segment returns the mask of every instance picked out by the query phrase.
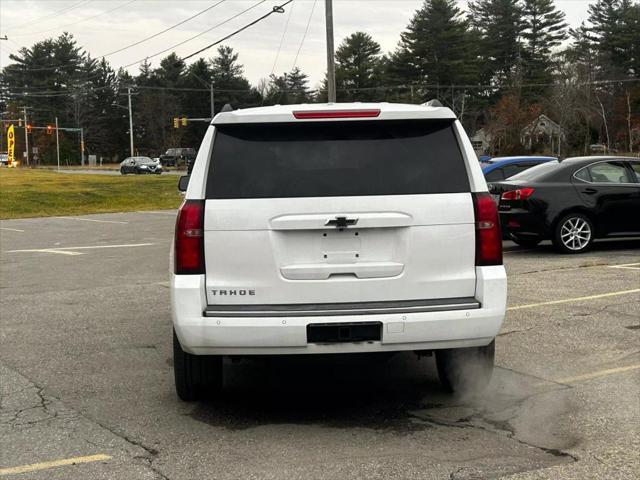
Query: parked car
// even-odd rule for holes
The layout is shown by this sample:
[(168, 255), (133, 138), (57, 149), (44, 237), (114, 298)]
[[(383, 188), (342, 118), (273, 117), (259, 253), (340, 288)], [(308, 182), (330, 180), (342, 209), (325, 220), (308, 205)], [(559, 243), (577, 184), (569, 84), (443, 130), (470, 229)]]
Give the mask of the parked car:
[(558, 161), (558, 157), (544, 156), (506, 156), (504, 157), (495, 157), (481, 163), (482, 170), (487, 182), (500, 181), (510, 178), (510, 177), (539, 164), (554, 161)]
[(441, 381), (447, 390), (480, 389), (488, 383), (493, 368), (495, 339), (505, 316), (506, 280), (496, 206), (488, 193), (484, 177), (463, 127), (449, 108), (416, 105), (355, 103), (288, 105), (246, 109), (219, 113), (208, 129), (200, 150), (211, 153), (198, 156), (190, 177), (181, 177), (180, 184), (187, 194), (178, 214), (172, 258), (171, 292), (175, 382), (178, 396), (185, 401), (220, 390), (223, 379), (223, 356), (358, 353), (414, 351), (427, 355), (434, 351)]
[(149, 157), (127, 157), (120, 165), (120, 173), (123, 175), (130, 173), (137, 174), (162, 174), (162, 166)]
[(189, 164), (195, 160), (196, 154), (196, 150), (193, 148), (169, 148), (164, 154), (160, 156), (160, 163), (164, 166), (171, 166), (176, 167), (183, 166), (188, 167)]
[(8, 154), (6, 153), (0, 153), (0, 166), (7, 166), (8, 164)]
[(499, 209), (502, 227), (513, 241), (522, 246), (534, 246), (544, 239), (551, 239), (560, 252), (577, 253), (586, 251), (595, 239), (616, 236), (640, 236), (640, 159), (608, 156), (596, 157), (580, 157), (567, 159), (560, 163), (550, 162), (534, 167), (507, 180), (491, 183), (491, 193), (500, 196)]

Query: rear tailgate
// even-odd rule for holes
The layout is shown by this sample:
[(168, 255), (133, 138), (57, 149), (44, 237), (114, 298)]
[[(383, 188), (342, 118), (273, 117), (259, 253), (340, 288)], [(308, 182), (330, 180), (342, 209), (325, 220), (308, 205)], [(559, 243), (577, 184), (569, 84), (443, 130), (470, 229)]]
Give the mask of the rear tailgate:
[(208, 178), (205, 213), (205, 248), (207, 297), (209, 304), (246, 304), (267, 305), (445, 299), (475, 296), (475, 236), (473, 204), (466, 169), (449, 120), (391, 121), (368, 121), (225, 125), (217, 128)]

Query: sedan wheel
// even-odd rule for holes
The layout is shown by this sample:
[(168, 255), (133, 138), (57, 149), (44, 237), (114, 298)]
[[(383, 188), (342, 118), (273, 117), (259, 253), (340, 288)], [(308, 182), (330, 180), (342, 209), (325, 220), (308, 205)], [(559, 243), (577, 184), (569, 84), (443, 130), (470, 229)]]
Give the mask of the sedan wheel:
[(554, 245), (563, 252), (568, 253), (579, 253), (587, 250), (593, 241), (593, 236), (594, 230), (593, 225), (590, 219), (583, 214), (574, 213), (566, 216), (557, 223), (554, 238)]

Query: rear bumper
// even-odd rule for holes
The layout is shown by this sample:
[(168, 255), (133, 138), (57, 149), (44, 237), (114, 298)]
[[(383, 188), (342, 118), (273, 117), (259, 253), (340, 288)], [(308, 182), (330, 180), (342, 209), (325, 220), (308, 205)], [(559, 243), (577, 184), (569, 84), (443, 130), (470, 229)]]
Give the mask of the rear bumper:
[(499, 211), (501, 227), (504, 232), (517, 235), (545, 238), (548, 238), (549, 233), (548, 228), (543, 216), (532, 214), (526, 210), (518, 209), (511, 211)]
[[(507, 286), (504, 266), (477, 267), (476, 301), (481, 304), (460, 309), (458, 305), (450, 310), (404, 312), (379, 314), (372, 312), (354, 314), (263, 316), (210, 316), (215, 310), (211, 309), (204, 315), (207, 308), (204, 275), (172, 276), (171, 285), (172, 314), (174, 327), (183, 349), (193, 354), (244, 355), (265, 355), (374, 352), (456, 348), (486, 345), (492, 341), (499, 331), (505, 315)], [(307, 325), (318, 323), (356, 323), (361, 321), (382, 323), (382, 335), (379, 341), (320, 344), (307, 343)]]

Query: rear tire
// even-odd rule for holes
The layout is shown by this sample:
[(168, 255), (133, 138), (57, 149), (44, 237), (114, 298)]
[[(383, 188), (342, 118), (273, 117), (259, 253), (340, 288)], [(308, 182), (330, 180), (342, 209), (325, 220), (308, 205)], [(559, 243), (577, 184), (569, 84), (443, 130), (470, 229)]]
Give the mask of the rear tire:
[(575, 212), (563, 217), (556, 225), (554, 231), (553, 244), (560, 252), (573, 254), (587, 251), (593, 243), (595, 231), (593, 223), (590, 218), (583, 214)]
[(447, 392), (464, 395), (480, 393), (486, 388), (490, 381), (494, 367), (495, 351), (495, 339), (488, 346), (437, 350), (435, 351), (437, 371), (441, 384)]
[(221, 392), (223, 384), (223, 365), (221, 356), (207, 356), (193, 355), (183, 351), (174, 330), (173, 335), (173, 355), (174, 371), (176, 392), (179, 398), (184, 401), (192, 401), (204, 398), (210, 398), (214, 397)]

